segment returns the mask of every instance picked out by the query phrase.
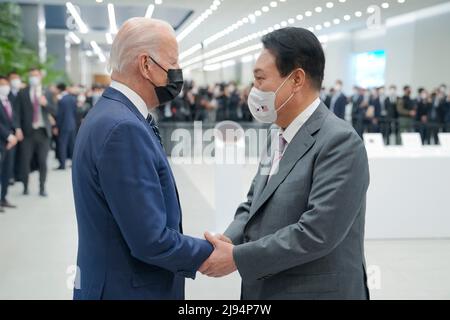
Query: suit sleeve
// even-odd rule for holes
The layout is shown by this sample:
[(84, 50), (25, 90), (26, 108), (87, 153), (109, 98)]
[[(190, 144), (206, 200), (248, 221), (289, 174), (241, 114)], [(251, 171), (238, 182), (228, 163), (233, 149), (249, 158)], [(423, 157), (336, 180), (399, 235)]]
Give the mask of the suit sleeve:
[(6, 143), (8, 138), (12, 132), (10, 127), (2, 124), (0, 124), (0, 139), (2, 140), (3, 144)]
[(61, 99), (58, 103), (58, 106), (55, 119), (56, 120), (56, 124), (58, 128), (61, 128), (63, 123), (64, 123), (64, 119), (66, 111), (66, 104)]
[(342, 134), (330, 139), (319, 154), (315, 166), (312, 185), (308, 203), (308, 209), (296, 224), (290, 225), (256, 241), (236, 246), (233, 253), (238, 270), (244, 280), (248, 281), (265, 279), (289, 269), (321, 258), (331, 253), (346, 237), (360, 210), (365, 204), (365, 198), (369, 183), (369, 172), (367, 155), (362, 140), (353, 133)]
[(213, 249), (209, 242), (184, 235), (177, 231), (167, 227), (167, 212), (163, 195), (163, 191), (161, 186), (157, 169), (158, 160), (155, 155), (154, 148), (149, 138), (147, 130), (139, 124), (125, 121), (121, 123), (114, 128), (107, 139), (97, 163), (100, 185), (110, 209), (134, 257), (146, 263), (158, 266), (185, 277), (194, 279), (197, 271), (201, 265), (209, 256)]

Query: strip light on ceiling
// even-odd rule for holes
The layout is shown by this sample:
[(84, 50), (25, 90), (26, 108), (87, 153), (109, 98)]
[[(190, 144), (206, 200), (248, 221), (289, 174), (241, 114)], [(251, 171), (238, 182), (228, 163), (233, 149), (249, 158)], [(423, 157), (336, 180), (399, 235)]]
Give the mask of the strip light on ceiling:
[[(227, 60), (231, 58), (242, 57), (246, 57), (245, 62), (252, 61), (248, 58), (250, 57), (249, 52), (258, 50), (256, 46), (250, 46), (243, 49), (237, 50), (215, 58), (205, 61), (205, 66), (203, 67), (203, 64), (199, 62), (205, 59), (206, 54), (191, 60), (187, 63), (181, 65), (186, 67), (191, 71), (202, 67), (209, 70), (209, 66), (213, 65), (217, 66), (220, 61)], [(326, 20), (323, 24), (319, 24), (314, 27), (308, 27), (306, 28), (312, 32), (317, 31), (318, 29), (322, 30), (322, 27), (317, 29), (317, 26), (327, 26), (332, 23)], [(259, 32), (263, 34), (274, 31), (278, 26), (278, 24), (274, 26)], [(328, 37), (326, 35), (318, 37), (322, 43), (326, 43), (328, 41)], [(382, 8), (387, 9), (391, 7), (388, 2), (384, 2)], [(333, 21), (334, 24), (340, 24), (342, 19), (335, 18)], [(348, 21), (344, 18), (351, 15), (345, 14), (343, 20)], [(327, 8), (331, 8), (333, 5), (327, 5)], [(367, 9), (367, 13), (370, 14), (371, 10)], [(214, 53), (215, 50), (213, 50), (208, 53)], [(338, 2), (345, 2), (345, 0), (341, 0)], [(260, 49), (262, 49), (262, 44), (260, 44)], [(360, 17), (357, 13), (355, 16)]]
[(74, 19), (78, 27), (80, 33), (87, 33), (89, 32), (89, 28), (87, 26), (83, 21), (78, 11), (71, 2), (67, 2), (66, 5), (67, 8), (69, 12)]
[(177, 37), (178, 42), (180, 42), (185, 38), (194, 30), (204, 22), (209, 16), (213, 14), (213, 12), (217, 10), (221, 4), (221, 0), (214, 0), (211, 4), (207, 10), (206, 10), (190, 24), (184, 29), (183, 29)]
[(118, 31), (115, 14), (115, 9), (113, 4), (111, 3), (110, 2), (107, 6), (109, 19), (110, 27), (110, 33), (115, 34), (118, 32)]
[(152, 18), (153, 12), (154, 14), (155, 6), (154, 4), (150, 4), (147, 9), (146, 11), (145, 18), (150, 18), (148, 19)]
[[(220, 53), (239, 46), (245, 43), (259, 38), (264, 35), (273, 31), (287, 26), (295, 23), (295, 18), (290, 18), (264, 30), (259, 31), (248, 35), (241, 38), (237, 40), (205, 53), (197, 57), (183, 63), (181, 64), (188, 66), (196, 63)], [(197, 45), (179, 55), (181, 60), (201, 49), (202, 45), (198, 44)], [(329, 9), (333, 8), (334, 6), (333, 2), (329, 2), (325, 5)], [(316, 7), (315, 11), (319, 13), (323, 11), (321, 7)], [(304, 20), (303, 15), (299, 14), (301, 15), (297, 15), (297, 20)], [(312, 12), (308, 10), (307, 12)]]
[(94, 52), (99, 58), (100, 61), (102, 62), (106, 62), (106, 58), (102, 50), (97, 43), (98, 42), (92, 41), (91, 40), (90, 44)]

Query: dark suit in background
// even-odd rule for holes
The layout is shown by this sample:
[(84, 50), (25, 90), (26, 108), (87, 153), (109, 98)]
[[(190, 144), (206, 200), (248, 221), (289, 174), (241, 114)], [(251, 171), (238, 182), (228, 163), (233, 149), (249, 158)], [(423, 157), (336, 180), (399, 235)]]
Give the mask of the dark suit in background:
[[(21, 179), (20, 170), (21, 172), (21, 166), (20, 161), (21, 157), (20, 153), (21, 149), (21, 142), (19, 141), (17, 145), (12, 149), (13, 151), (11, 155), (12, 160), (12, 171), (11, 178), (15, 180), (16, 181), (20, 181)], [(15, 115), (15, 120), (17, 123), (17, 119), (16, 100), (19, 92), (18, 90), (15, 94), (11, 91), (8, 97), (13, 106), (13, 108)]]
[(65, 168), (66, 162), (67, 157), (72, 158), (73, 151), (75, 140), (77, 128), (77, 101), (76, 97), (68, 94), (65, 94), (61, 99), (58, 104), (56, 119), (56, 123), (59, 131), (58, 138), (58, 158), (60, 162), (60, 168), (63, 169)]
[(399, 98), (395, 96), (391, 97), (387, 97), (385, 100), (385, 107), (387, 115), (386, 114), (385, 124), (383, 130), (383, 135), (385, 139), (386, 144), (390, 146), (390, 139), (389, 139), (392, 134), (395, 134), (396, 144), (400, 144), (400, 133), (398, 119), (399, 116), (397, 108), (399, 102)]
[(358, 93), (352, 96), (352, 124), (355, 130), (361, 138), (363, 136), (364, 130), (364, 122), (365, 118), (366, 108), (363, 108), (364, 98), (364, 96)]
[(345, 120), (345, 114), (347, 102), (347, 97), (341, 92), (337, 92), (339, 93), (335, 93), (330, 102), (330, 110), (339, 118)]
[(416, 123), (415, 122), (416, 131), (420, 134), (421, 138), (423, 144), (429, 144), (428, 136), (429, 134), (428, 119), (432, 106), (432, 105), (429, 101), (418, 100), (416, 104), (417, 108), (417, 111), (415, 119)]
[[(37, 156), (38, 168), (40, 176), (40, 190), (44, 192), (47, 173), (47, 158), (50, 147), (51, 127), (49, 117), (52, 113), (51, 106), (43, 107), (36, 101), (31, 102), (30, 87), (27, 87), (19, 92), (16, 102), (17, 116), (17, 127), (22, 129), (24, 135), (24, 139), (21, 147), (22, 165), (21, 173), (25, 191), (28, 191), (28, 180), (31, 167), (31, 163), (35, 153)], [(41, 121), (40, 125), (35, 125), (34, 120), (38, 116), (36, 112), (40, 113)], [(36, 103), (39, 105), (35, 108)]]
[[(5, 202), (8, 191), (9, 183), (13, 172), (14, 156), (15, 148), (8, 150), (5, 149), (2, 143), (1, 176), (1, 202)], [(15, 133), (16, 124), (15, 111), (12, 103), (8, 97), (8, 101), (2, 102), (0, 99), (0, 124), (2, 128), (3, 133), (1, 134), (2, 140), (6, 140), (9, 135)]]

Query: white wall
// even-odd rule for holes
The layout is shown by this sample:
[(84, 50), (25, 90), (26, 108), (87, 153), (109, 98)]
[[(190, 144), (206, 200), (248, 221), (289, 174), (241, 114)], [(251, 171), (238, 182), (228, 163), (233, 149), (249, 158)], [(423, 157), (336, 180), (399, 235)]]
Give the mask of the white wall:
[(328, 41), (325, 45), (325, 50), (327, 61), (324, 85), (328, 87), (332, 86), (336, 79), (342, 79), (345, 85), (345, 89), (348, 93), (354, 83), (354, 70), (352, 70), (352, 60), (353, 54), (377, 50), (385, 50), (387, 57), (385, 75), (387, 85), (394, 84), (400, 87), (408, 84), (415, 88), (422, 86), (432, 89), (443, 83), (450, 84), (450, 2), (442, 5), (386, 20), (386, 25), (378, 29), (359, 30), (345, 36), (339, 35), (330, 36)]

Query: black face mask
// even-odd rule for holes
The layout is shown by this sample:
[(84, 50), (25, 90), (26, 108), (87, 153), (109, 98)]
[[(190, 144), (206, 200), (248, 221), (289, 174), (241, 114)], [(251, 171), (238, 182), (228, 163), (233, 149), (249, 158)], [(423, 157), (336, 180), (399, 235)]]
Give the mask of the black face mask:
[(160, 105), (164, 104), (175, 99), (180, 93), (183, 87), (184, 82), (183, 78), (183, 74), (181, 69), (171, 69), (167, 70), (164, 68), (150, 56), (148, 57), (160, 68), (167, 73), (168, 77), (168, 84), (165, 86), (156, 86), (150, 81), (153, 85)]

